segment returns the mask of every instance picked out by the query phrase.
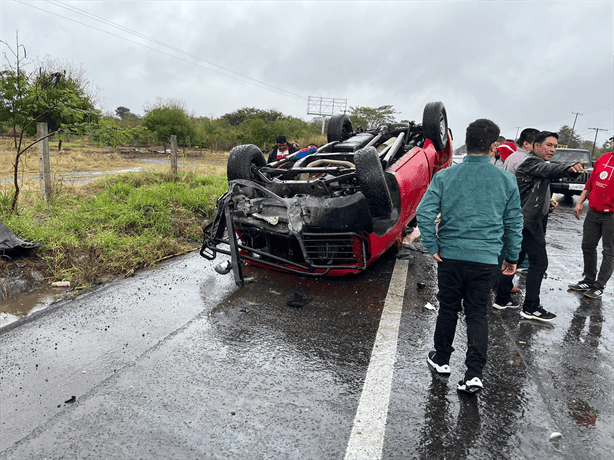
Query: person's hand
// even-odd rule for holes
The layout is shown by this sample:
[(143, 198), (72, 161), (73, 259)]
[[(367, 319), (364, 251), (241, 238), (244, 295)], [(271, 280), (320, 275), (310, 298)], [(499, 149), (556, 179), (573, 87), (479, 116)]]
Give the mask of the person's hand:
[(516, 271), (517, 264), (512, 264), (506, 261), (504, 261), (501, 268), (502, 268), (502, 273), (505, 275), (514, 275)]
[(575, 206), (574, 209), (574, 213), (575, 217), (579, 220), (583, 212), (583, 204), (582, 202), (578, 202)]
[(433, 254), (433, 258), (438, 262), (442, 262), (442, 260), (439, 254), (440, 253), (435, 253), (437, 254)]
[(568, 171), (568, 172), (579, 173), (585, 173), (587, 172), (583, 166), (582, 163), (576, 163), (576, 164), (569, 168)]
[(559, 205), (558, 201), (554, 200), (551, 200), (550, 203), (549, 211), (551, 212), (558, 208), (559, 206)]

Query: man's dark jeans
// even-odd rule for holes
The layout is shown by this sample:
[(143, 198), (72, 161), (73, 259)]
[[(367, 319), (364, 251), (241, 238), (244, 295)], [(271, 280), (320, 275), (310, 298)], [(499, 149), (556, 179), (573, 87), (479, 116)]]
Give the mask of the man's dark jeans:
[[(596, 288), (604, 289), (607, 282), (612, 275), (614, 267), (614, 214), (610, 213), (597, 213), (589, 208), (584, 222), (583, 229), (582, 247), (584, 262), (584, 281), (594, 284)], [(598, 242), (602, 238), (603, 249), (602, 253), (603, 257), (599, 272), (597, 272), (597, 260), (598, 262), (597, 248)]]
[(470, 379), (474, 377), (482, 378), (482, 371), (487, 359), (488, 336), (487, 307), (489, 303), (492, 284), (498, 268), (496, 264), (487, 264), (457, 260), (444, 259), (438, 266), (438, 285), (439, 289), (438, 298), (440, 304), (434, 338), (434, 343), (436, 352), (435, 361), (439, 364), (447, 364), (454, 349), (452, 346), (455, 334), (458, 318), (458, 314), (464, 306), (467, 328), (467, 335), (468, 345), (465, 363), (467, 367), (466, 378)]
[(529, 266), (526, 278), (526, 290), (523, 310), (527, 312), (534, 312), (540, 307), (540, 291), (543, 278), (548, 266), (548, 259), (546, 249), (545, 233), (538, 232), (534, 234), (525, 228), (523, 232), (522, 250), (526, 253), (529, 261)]

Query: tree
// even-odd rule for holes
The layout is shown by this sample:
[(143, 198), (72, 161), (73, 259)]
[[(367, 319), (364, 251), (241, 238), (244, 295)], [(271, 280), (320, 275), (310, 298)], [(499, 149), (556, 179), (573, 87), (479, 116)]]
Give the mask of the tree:
[(161, 105), (154, 108), (150, 106), (144, 118), (143, 126), (154, 133), (157, 141), (163, 144), (166, 149), (166, 143), (169, 143), (171, 135), (176, 135), (179, 142), (184, 143), (195, 138), (196, 133), (189, 117), (183, 108), (172, 102), (165, 105)]
[(224, 115), (220, 118), (232, 126), (239, 126), (246, 122), (250, 122), (254, 119), (260, 119), (266, 124), (271, 123), (281, 118), (285, 118), (281, 112), (274, 110), (265, 110), (254, 108), (242, 108), (233, 112)]
[(127, 115), (131, 113), (129, 108), (122, 106), (120, 106), (116, 108), (115, 112), (118, 118), (119, 118), (123, 120), (125, 119)]
[(559, 136), (559, 143), (563, 145), (567, 145), (569, 149), (570, 148), (579, 148), (583, 141), (581, 137), (575, 133), (575, 130), (572, 134), (572, 128), (567, 125), (563, 125), (559, 130), (558, 134)]
[(7, 63), (0, 74), (0, 120), (8, 124), (8, 128), (13, 131), (15, 146), (17, 149), (17, 127), (23, 125), (26, 119), (26, 115), (29, 111), (31, 105), (31, 101), (28, 96), (31, 76), (27, 74), (24, 68), (27, 64), (27, 52), (24, 46), (19, 44), (17, 39), (17, 44), (14, 51), (7, 43), (2, 41), (13, 55), (15, 60), (14, 64), (11, 64), (11, 60), (6, 58)]
[(378, 125), (388, 123), (393, 123), (395, 120), (394, 114), (397, 113), (394, 109), (392, 105), (386, 105), (375, 108), (365, 107), (350, 107), (350, 117), (352, 120), (354, 127), (361, 125), (366, 129), (372, 129), (377, 127)]
[[(26, 48), (17, 40), (15, 51), (3, 41), (14, 57), (14, 65), (9, 59), (0, 76), (0, 110), (1, 120), (8, 120), (15, 136), (16, 155), (13, 165), (13, 179), (15, 191), (11, 205), (11, 212), (15, 212), (20, 190), (18, 178), (22, 155), (43, 139), (38, 139), (24, 147), (24, 134), (36, 134), (36, 123), (47, 122), (49, 131), (48, 138), (63, 130), (64, 135), (70, 131), (77, 131), (81, 129), (84, 121), (90, 121), (98, 116), (93, 104), (86, 96), (77, 82), (66, 79), (66, 72), (51, 72), (40, 67), (36, 71), (26, 72), (24, 68), (33, 63), (27, 60)], [(61, 137), (58, 149), (61, 148)]]
[(87, 123), (85, 129), (90, 139), (99, 145), (106, 145), (115, 148), (119, 145), (125, 144), (132, 141), (140, 136), (145, 128), (141, 125), (133, 127), (122, 126), (120, 121), (113, 117), (104, 117), (96, 123)]

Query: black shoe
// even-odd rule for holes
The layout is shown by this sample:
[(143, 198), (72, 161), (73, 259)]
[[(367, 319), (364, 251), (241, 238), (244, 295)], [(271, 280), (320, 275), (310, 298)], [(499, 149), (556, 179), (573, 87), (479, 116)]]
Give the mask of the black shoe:
[(504, 303), (496, 303), (498, 302), (493, 303), (493, 307), (496, 309), (500, 310), (509, 309), (516, 309), (520, 307), (519, 303), (515, 302), (512, 300), (509, 301)]
[(600, 299), (602, 298), (603, 290), (598, 288), (593, 287), (585, 291), (583, 295), (592, 299)]
[(444, 375), (448, 375), (452, 372), (451, 371), (449, 364), (440, 365), (434, 362), (434, 358), (436, 353), (437, 352), (433, 350), (428, 353), (427, 358), (427, 362), (431, 368), (432, 369), (439, 374)]
[(549, 322), (555, 319), (556, 315), (547, 311), (540, 306), (538, 309), (532, 312), (529, 312), (523, 309), (520, 313), (521, 317), (528, 319), (533, 319), (538, 320), (544, 322)]
[(457, 391), (472, 395), (479, 393), (483, 389), (483, 385), (480, 378), (476, 377), (472, 377), (474, 378), (467, 380), (466, 378), (462, 380), (458, 383)]
[(592, 286), (592, 284), (585, 281), (581, 281), (575, 284), (570, 284), (569, 283), (568, 288), (575, 291), (585, 291), (589, 290)]

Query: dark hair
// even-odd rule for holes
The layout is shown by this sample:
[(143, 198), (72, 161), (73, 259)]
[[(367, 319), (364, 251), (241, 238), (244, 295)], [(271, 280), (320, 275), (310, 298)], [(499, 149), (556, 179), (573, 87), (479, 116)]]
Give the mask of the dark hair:
[(532, 128), (526, 128), (521, 132), (520, 136), (516, 142), (517, 146), (522, 147), (525, 141), (526, 142), (527, 142), (532, 146), (535, 140), (536, 136), (540, 131), (538, 129)]
[(287, 140), (285, 136), (283, 135), (279, 135), (276, 140), (277, 145), (278, 144), (287, 143)]
[(555, 137), (558, 141), (558, 133), (551, 132), (547, 131), (541, 131), (536, 136), (533, 144), (538, 143), (543, 143), (547, 137)]
[(497, 141), (500, 131), (499, 127), (493, 122), (487, 119), (479, 119), (471, 123), (470, 123), (466, 130), (466, 144), (468, 153), (488, 153), (493, 142)]

